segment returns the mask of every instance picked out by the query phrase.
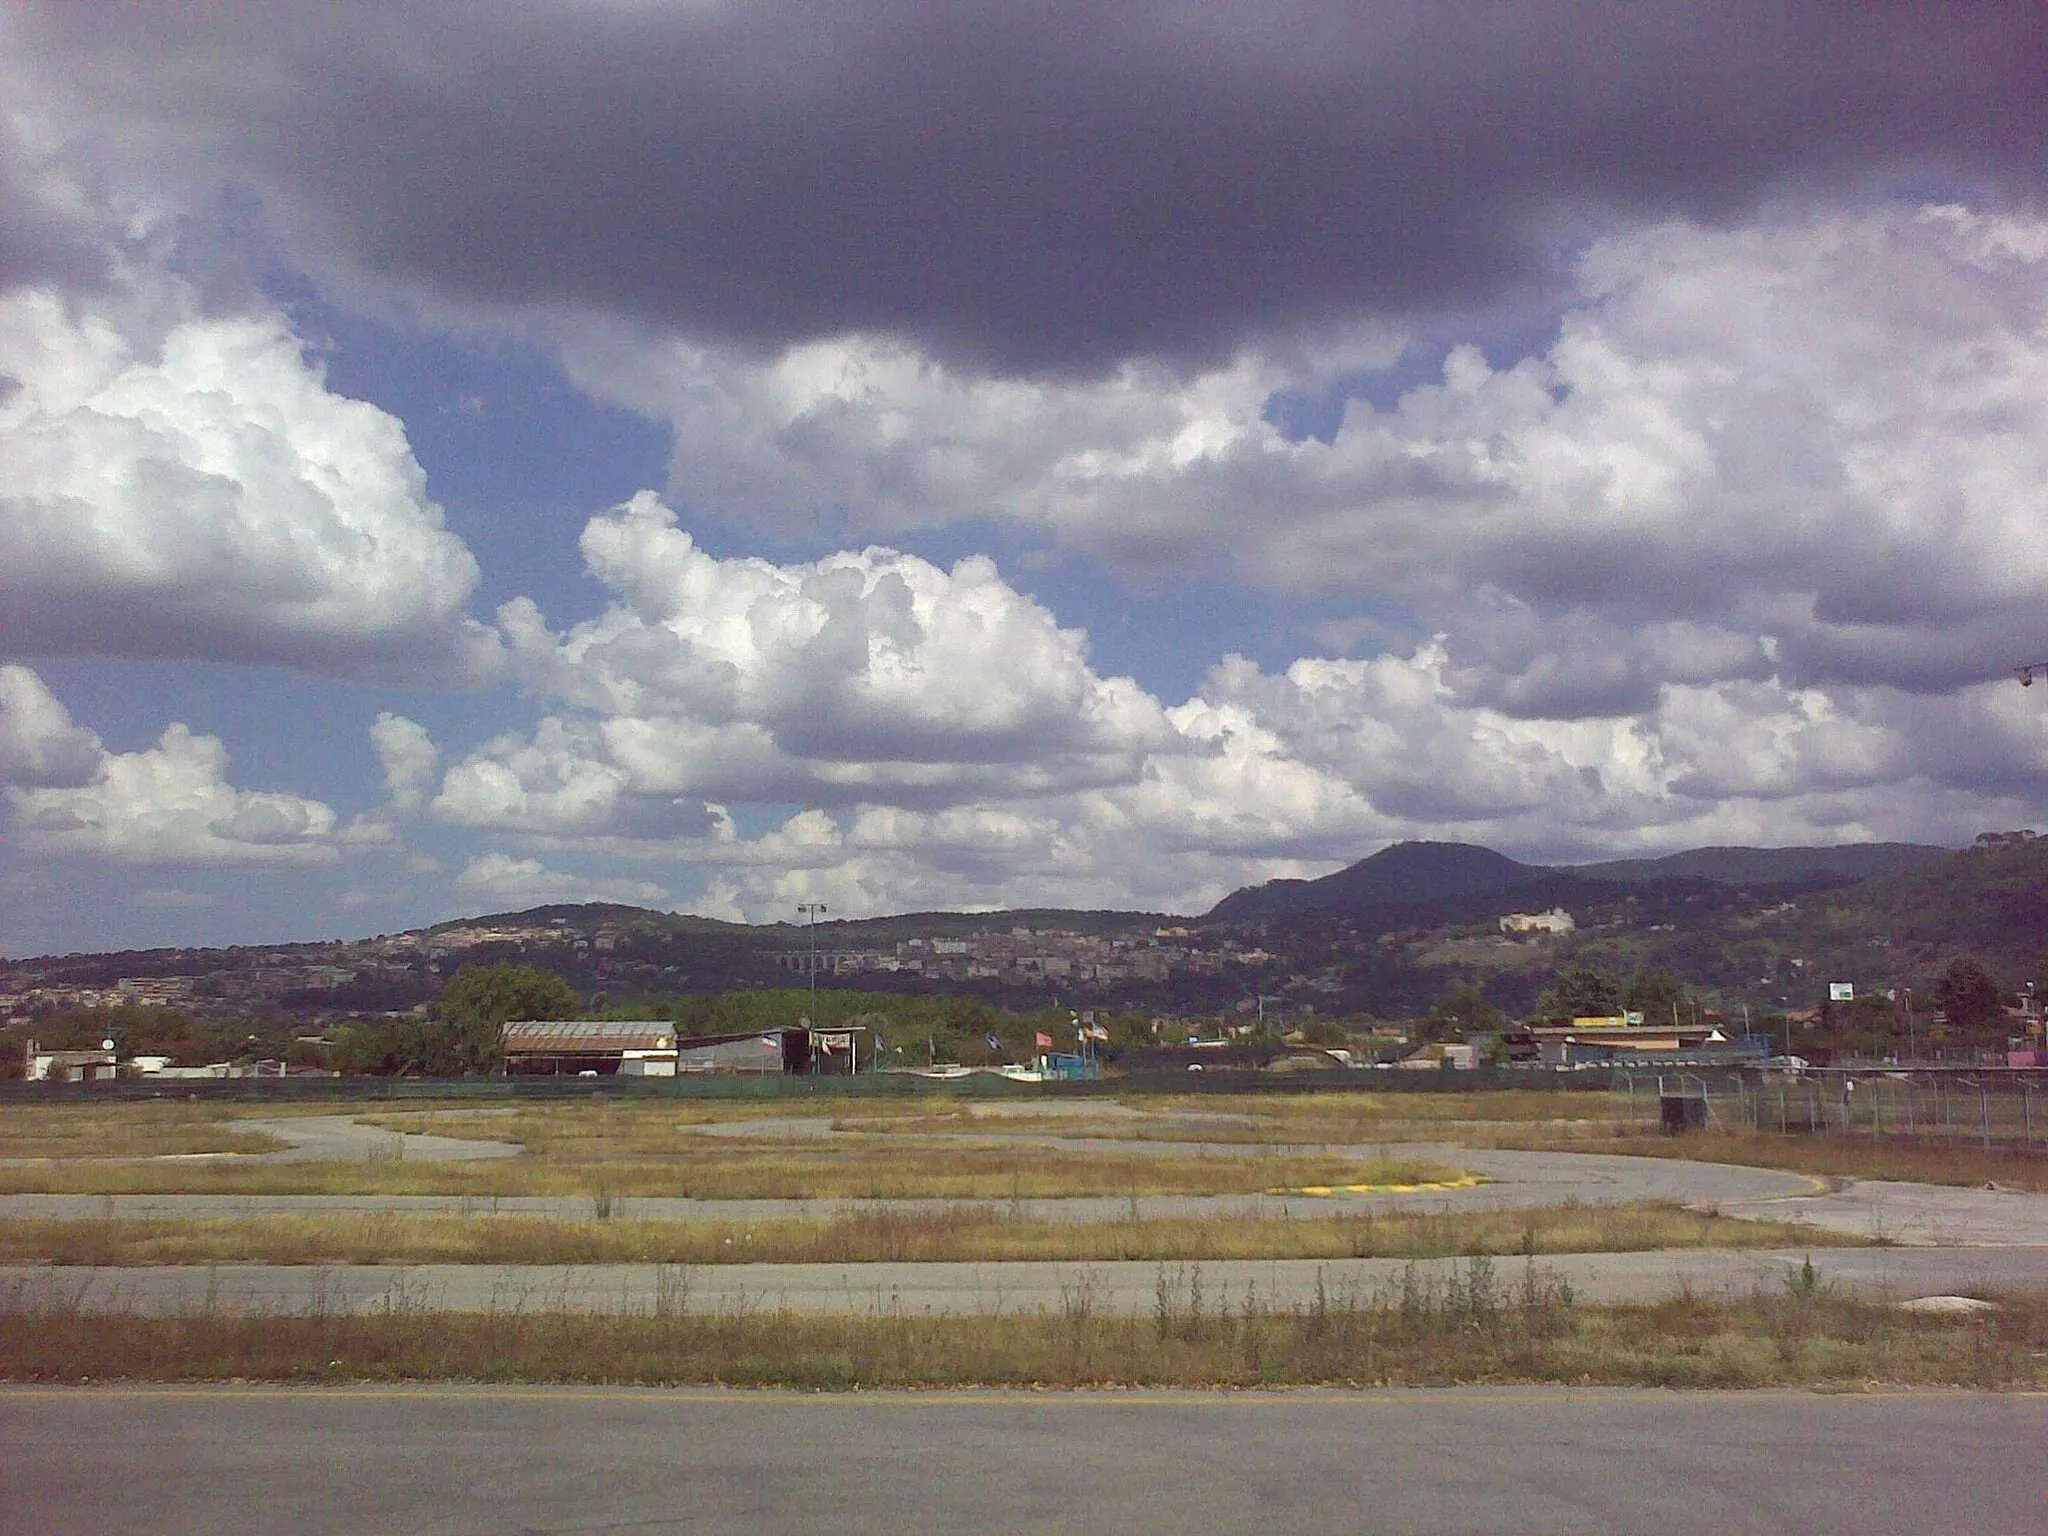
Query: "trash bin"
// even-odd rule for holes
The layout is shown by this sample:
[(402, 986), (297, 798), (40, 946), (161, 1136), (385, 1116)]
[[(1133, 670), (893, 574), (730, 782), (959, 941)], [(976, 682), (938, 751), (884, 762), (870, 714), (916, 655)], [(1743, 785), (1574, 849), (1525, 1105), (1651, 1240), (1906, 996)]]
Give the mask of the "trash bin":
[(1661, 1125), (1665, 1134), (1677, 1134), (1687, 1131), (1704, 1129), (1707, 1122), (1705, 1097), (1679, 1094), (1665, 1094), (1660, 1097)]

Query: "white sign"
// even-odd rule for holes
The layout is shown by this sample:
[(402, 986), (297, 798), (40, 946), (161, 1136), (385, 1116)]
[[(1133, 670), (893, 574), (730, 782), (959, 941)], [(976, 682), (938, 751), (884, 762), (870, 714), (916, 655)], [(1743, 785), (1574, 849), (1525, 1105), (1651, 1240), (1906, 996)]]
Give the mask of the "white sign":
[(1853, 1001), (1854, 997), (1853, 984), (1842, 982), (1830, 982), (1829, 987), (1829, 1001), (1834, 1002), (1844, 1002)]

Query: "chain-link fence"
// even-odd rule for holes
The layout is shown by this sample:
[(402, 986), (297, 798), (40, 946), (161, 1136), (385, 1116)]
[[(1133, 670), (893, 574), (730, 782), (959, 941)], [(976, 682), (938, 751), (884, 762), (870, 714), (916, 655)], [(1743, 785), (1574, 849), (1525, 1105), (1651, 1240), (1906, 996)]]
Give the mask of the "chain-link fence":
[(1786, 1072), (1767, 1070), (1721, 1073), (1617, 1071), (1613, 1083), (1616, 1118), (1623, 1125), (1637, 1128), (1742, 1130), (1791, 1135), (1908, 1139), (1929, 1144), (2014, 1149), (2048, 1146), (2048, 1077), (2037, 1073), (1943, 1069), (1915, 1070), (1833, 1068)]

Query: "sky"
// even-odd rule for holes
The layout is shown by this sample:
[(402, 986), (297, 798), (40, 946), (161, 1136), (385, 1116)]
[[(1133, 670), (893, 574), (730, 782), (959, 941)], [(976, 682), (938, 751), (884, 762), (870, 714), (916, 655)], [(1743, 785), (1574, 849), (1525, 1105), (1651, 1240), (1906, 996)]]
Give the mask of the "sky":
[(1947, 843), (2041, 822), (2048, 792), (2048, 694), (2013, 679), (2048, 647), (2048, 12), (2017, 3), (1346, 0), (913, 0), (821, 6), (765, 0), (16, 1), (0, 30), (0, 954), (361, 936), (552, 901), (615, 900), (744, 921), (1040, 905), (1198, 913), (1239, 885), (1327, 872), (1405, 838), (1455, 839), (1556, 863), (1728, 844)]

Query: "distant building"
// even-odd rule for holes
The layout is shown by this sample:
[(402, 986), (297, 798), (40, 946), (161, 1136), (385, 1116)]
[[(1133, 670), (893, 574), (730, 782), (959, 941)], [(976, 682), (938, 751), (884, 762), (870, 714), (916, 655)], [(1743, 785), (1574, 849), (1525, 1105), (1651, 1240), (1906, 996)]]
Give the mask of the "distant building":
[(111, 1048), (65, 1051), (43, 1051), (34, 1040), (29, 1040), (24, 1049), (24, 1076), (28, 1081), (84, 1082), (114, 1079), (117, 1071), (115, 1052)]
[(502, 1026), (507, 1073), (517, 1075), (583, 1075), (674, 1076), (677, 1068), (677, 1036), (672, 1024), (641, 1021), (517, 1021)]
[(1733, 1057), (1756, 1052), (1756, 1042), (1730, 1042), (1713, 1021), (1665, 1026), (1646, 1023), (1639, 1013), (1616, 1016), (1581, 1016), (1566, 1024), (1535, 1025), (1515, 1032), (1510, 1056), (1519, 1056), (1527, 1046), (1533, 1045), (1546, 1065), (1568, 1065), (1605, 1061), (1652, 1060), (1704, 1055)]
[(664, 1077), (687, 1075), (817, 1074), (849, 1075), (859, 1070), (864, 1030), (858, 1025), (814, 1030), (806, 1024), (707, 1036), (679, 1036), (671, 1023), (638, 1021), (521, 1021), (503, 1025), (506, 1073), (513, 1075)]
[(1575, 921), (1568, 911), (1558, 906), (1546, 912), (1532, 914), (1514, 913), (1503, 916), (1499, 919), (1500, 932), (1510, 935), (1521, 935), (1538, 933), (1565, 934), (1575, 931)]

